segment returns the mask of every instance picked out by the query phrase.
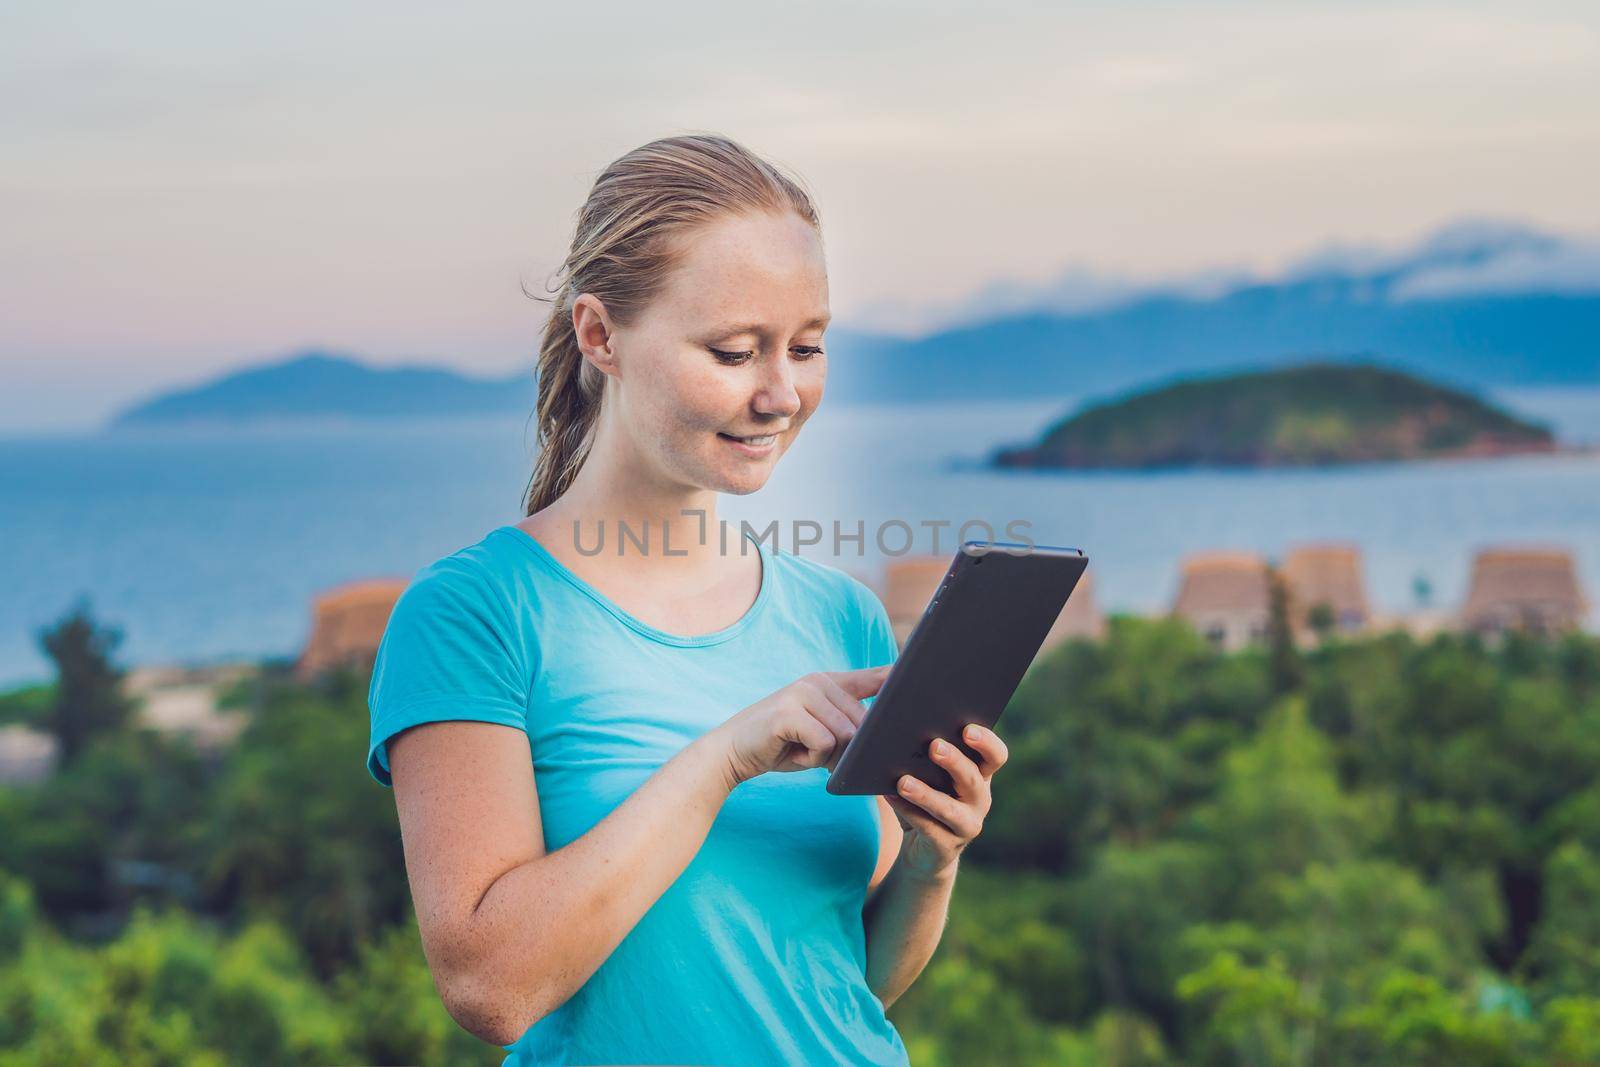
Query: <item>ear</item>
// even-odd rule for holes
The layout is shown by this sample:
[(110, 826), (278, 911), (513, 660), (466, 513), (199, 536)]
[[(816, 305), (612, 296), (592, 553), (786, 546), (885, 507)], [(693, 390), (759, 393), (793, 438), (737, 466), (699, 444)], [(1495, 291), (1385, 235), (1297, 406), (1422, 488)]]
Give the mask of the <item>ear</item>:
[(618, 369), (614, 344), (614, 324), (602, 302), (592, 294), (584, 293), (575, 298), (572, 311), (574, 334), (579, 348), (585, 358), (596, 365), (603, 372), (611, 376)]

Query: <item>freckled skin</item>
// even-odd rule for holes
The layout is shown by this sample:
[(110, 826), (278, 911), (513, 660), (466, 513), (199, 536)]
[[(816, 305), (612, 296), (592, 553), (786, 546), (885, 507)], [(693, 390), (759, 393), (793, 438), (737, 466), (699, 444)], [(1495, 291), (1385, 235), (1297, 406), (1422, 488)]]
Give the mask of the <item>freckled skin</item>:
[[(658, 295), (633, 324), (617, 325), (592, 296), (580, 296), (574, 313), (580, 342), (588, 347), (588, 357), (610, 375), (595, 449), (610, 443), (678, 488), (700, 496), (718, 492), (745, 495), (761, 488), (823, 398), (827, 366), (826, 353), (806, 356), (788, 351), (795, 346), (822, 346), (823, 328), (805, 325), (829, 315), (827, 277), (820, 237), (805, 221), (792, 214), (733, 215), (708, 224), (686, 239), (679, 264)], [(751, 434), (781, 430), (774, 449), (764, 457), (745, 457), (715, 438), (718, 431)], [(755, 320), (771, 325), (770, 335), (713, 333), (717, 324)], [(751, 351), (755, 354), (740, 365), (724, 365), (706, 349), (709, 344), (726, 351)], [(621, 432), (606, 435), (610, 422)]]

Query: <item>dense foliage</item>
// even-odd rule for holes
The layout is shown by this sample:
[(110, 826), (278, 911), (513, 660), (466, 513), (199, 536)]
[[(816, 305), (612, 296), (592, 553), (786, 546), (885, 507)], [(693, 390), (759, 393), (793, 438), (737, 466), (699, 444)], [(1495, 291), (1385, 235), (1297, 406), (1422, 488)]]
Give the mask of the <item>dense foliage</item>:
[(1401, 633), (1325, 646), (1303, 658), (1297, 687), (1275, 696), (1273, 649), (1219, 656), (1182, 623), (1115, 619), (1107, 643), (1072, 643), (1038, 664), (1001, 723), (1014, 755), (996, 782), (996, 806), (964, 869), (950, 927), (934, 964), (892, 1012), (919, 1049), (918, 1063), (1396, 1064), (1600, 1064), (1600, 672), (1600, 641), (1576, 634), (1550, 644), (1514, 636), (1496, 649), (1454, 634), (1420, 645)]
[[(1039, 660), (999, 725), (1012, 750), (984, 833), (966, 857), (942, 946), (915, 986), (889, 1010), (920, 1067), (992, 1065), (1600, 1064), (1600, 648), (1583, 634), (1546, 642), (1514, 637), (1497, 647), (1449, 634), (1422, 645), (1401, 634), (1328, 644), (1285, 663), (1284, 649), (1218, 654), (1181, 622), (1114, 618), (1107, 641), (1067, 643)], [(239, 689), (252, 721), (235, 746), (214, 759), (123, 724), (97, 735), (48, 782), (0, 791), (0, 1064), (497, 1063), (502, 1054), (459, 1030), (441, 1008), (426, 970), (409, 905), (392, 797), (363, 774), (366, 678), (345, 673), (316, 688), (294, 686), (274, 670), (260, 686)]]

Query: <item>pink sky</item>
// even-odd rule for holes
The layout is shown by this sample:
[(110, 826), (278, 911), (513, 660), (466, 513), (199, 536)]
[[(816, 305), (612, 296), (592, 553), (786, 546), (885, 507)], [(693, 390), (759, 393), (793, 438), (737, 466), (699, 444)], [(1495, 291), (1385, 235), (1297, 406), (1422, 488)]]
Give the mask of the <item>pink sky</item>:
[(1347, 3), (810, 6), (749, 17), (747, 7), (724, 4), (646, 5), (611, 10), (504, 3), (412, 8), (373, 4), (277, 4), (255, 24), (215, 5), (95, 3), (8, 12), (0, 38), (0, 83), (8, 99), (0, 142), (0, 432), (87, 426), (142, 395), (312, 345), (355, 351), (381, 363), (428, 359), (495, 374), (528, 364), (542, 308), (519, 295), (519, 281), (537, 285), (562, 256), (574, 213), (594, 173), (613, 157), (656, 136), (697, 129), (727, 133), (802, 173), (824, 211), (834, 310), (840, 324), (909, 328), (998, 280), (1037, 284), (1075, 267), (1118, 278), (1155, 278), (1220, 266), (1268, 271), (1331, 240), (1400, 244), (1461, 215), (1514, 217), (1560, 232), (1600, 232), (1600, 15), (1593, 4)]

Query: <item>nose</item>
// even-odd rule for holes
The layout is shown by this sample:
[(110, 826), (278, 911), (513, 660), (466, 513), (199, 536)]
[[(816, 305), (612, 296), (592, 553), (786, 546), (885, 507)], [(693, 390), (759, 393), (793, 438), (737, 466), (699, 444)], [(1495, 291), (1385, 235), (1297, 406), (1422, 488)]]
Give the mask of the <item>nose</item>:
[(768, 362), (770, 368), (764, 378), (754, 400), (754, 406), (757, 411), (780, 417), (793, 416), (799, 409), (801, 401), (793, 379), (794, 372), (788, 359), (781, 356)]

